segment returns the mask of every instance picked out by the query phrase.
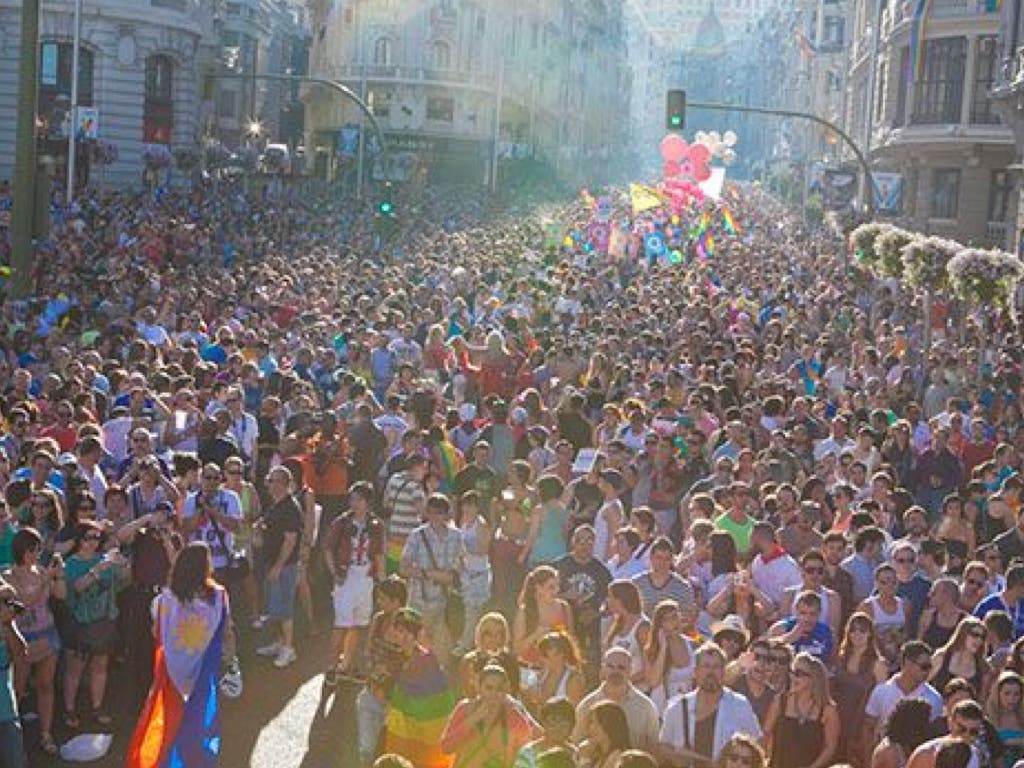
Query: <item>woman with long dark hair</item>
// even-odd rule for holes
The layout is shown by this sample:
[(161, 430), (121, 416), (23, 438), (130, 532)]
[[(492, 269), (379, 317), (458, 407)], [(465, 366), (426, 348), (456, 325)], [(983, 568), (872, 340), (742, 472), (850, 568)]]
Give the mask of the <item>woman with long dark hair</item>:
[(612, 619), (612, 623), (602, 643), (602, 652), (614, 646), (625, 648), (630, 653), (631, 659), (630, 677), (633, 682), (643, 685), (643, 649), (647, 644), (650, 634), (651, 625), (648, 619), (643, 613), (643, 606), (640, 592), (636, 584), (629, 580), (615, 580), (608, 586), (606, 601), (607, 610)]
[(864, 717), (864, 708), (868, 697), (876, 684), (884, 682), (887, 677), (887, 665), (878, 648), (873, 620), (867, 614), (859, 612), (853, 614), (847, 622), (839, 651), (835, 673), (832, 679), (832, 694), (838, 708), (840, 719), (844, 726), (841, 730), (838, 756), (857, 765), (865, 764), (868, 756), (858, 753), (864, 744), (860, 732)]
[(228, 622), (228, 599), (226, 590), (214, 581), (210, 549), (205, 542), (194, 542), (187, 545), (176, 558), (170, 576), (170, 585), (155, 598), (153, 610), (157, 643), (153, 686), (135, 730), (126, 760), (126, 768), (156, 768), (164, 765), (173, 752), (180, 764), (192, 766), (216, 765), (220, 740), (220, 722), (217, 713), (218, 687), (216, 683), (220, 668), (225, 630)]
[(573, 625), (571, 610), (568, 603), (559, 597), (559, 579), (557, 571), (552, 566), (542, 565), (532, 570), (524, 582), (519, 599), (519, 605), (513, 625), (513, 649), (522, 663), (529, 667), (536, 669), (540, 667), (541, 657), (538, 644), (543, 636), (552, 631), (562, 631), (571, 634)]
[(904, 768), (915, 750), (930, 737), (929, 731), (932, 714), (931, 705), (922, 698), (912, 698), (899, 701), (889, 716), (885, 726), (885, 736), (874, 749), (869, 764), (871, 768)]
[(590, 710), (587, 726), (587, 738), (581, 748), (585, 757), (589, 758), (589, 765), (593, 768), (609, 768), (615, 765), (620, 754), (632, 747), (627, 719), (621, 704), (610, 701), (601, 701)]

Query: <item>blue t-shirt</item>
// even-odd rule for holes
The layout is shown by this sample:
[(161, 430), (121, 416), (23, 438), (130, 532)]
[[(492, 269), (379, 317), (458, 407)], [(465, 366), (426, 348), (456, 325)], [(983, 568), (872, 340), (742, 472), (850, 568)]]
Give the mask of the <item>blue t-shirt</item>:
[(1008, 613), (1014, 625), (1014, 640), (1021, 638), (1024, 634), (1024, 600), (1019, 601), (1012, 611), (1003, 600), (1000, 594), (996, 593), (988, 596), (978, 603), (974, 612), (974, 616), (983, 620), (988, 613), (994, 611), (1003, 611)]
[[(834, 646), (834, 641), (831, 629), (826, 623), (819, 621), (815, 626), (810, 637), (801, 637), (792, 643), (795, 653), (807, 652), (825, 662), (829, 660), (833, 652)], [(787, 632), (793, 629), (797, 622), (795, 616), (784, 620), (784, 626)]]

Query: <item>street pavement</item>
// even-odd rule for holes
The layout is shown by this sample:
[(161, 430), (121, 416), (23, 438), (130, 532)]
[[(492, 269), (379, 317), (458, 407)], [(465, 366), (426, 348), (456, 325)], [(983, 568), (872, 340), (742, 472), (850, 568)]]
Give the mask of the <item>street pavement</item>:
[[(244, 693), (238, 701), (221, 698), (222, 718), (222, 757), (219, 768), (357, 768), (357, 742), (354, 700), (359, 690), (351, 685), (341, 685), (335, 690), (324, 688), (322, 671), (327, 654), (327, 634), (299, 639), (299, 660), (285, 670), (274, 669), (271, 661), (248, 653), (243, 656)], [(138, 711), (130, 711), (126, 674), (114, 670), (107, 704), (117, 720), (113, 747), (105, 759), (87, 765), (103, 768), (121, 768)], [(28, 723), (26, 736), (32, 768), (46, 768), (71, 765), (58, 759), (50, 759), (34, 748), (38, 736), (33, 723)], [(56, 737), (59, 743), (67, 739), (58, 724)]]

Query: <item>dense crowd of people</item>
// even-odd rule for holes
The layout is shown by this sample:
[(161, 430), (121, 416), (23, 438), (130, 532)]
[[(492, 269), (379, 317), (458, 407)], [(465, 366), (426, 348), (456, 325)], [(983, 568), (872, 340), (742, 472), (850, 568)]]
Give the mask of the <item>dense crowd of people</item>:
[[(905, 285), (868, 276), (836, 235), (810, 231), (757, 187), (728, 188), (732, 220), (721, 225), (716, 205), (633, 216), (627, 194), (608, 189), (614, 224), (629, 233), (629, 251), (612, 258), (578, 236), (546, 249), (544, 218), (583, 233), (596, 215), (590, 194), (570, 203), (476, 201), (450, 189), (396, 196), (397, 219), (373, 217), (370, 203), (294, 194), (249, 196), (233, 188), (85, 195), (69, 210), (58, 206), (34, 276), (36, 299), (0, 305), (0, 485), (0, 675), (0, 765), (25, 766), (21, 720), (38, 718), (39, 751), (55, 756), (57, 735), (113, 726), (106, 690), (111, 668), (129, 670), (140, 711), (152, 710), (167, 639), (218, 649), (215, 695), (245, 700), (245, 676), (287, 667), (308, 652), (303, 638), (330, 627), (330, 653), (321, 663), (327, 690), (355, 686), (360, 761), (382, 768), (646, 768), (657, 765), (735, 768), (1012, 768), (1024, 755), (1024, 577), (1022, 353), (1008, 316), (936, 297), (931, 313), (935, 343), (926, 355), (919, 300)], [(680, 259), (646, 258), (643, 233), (688, 224), (711, 219), (715, 251), (681, 243)], [(260, 637), (252, 655), (239, 640)]]

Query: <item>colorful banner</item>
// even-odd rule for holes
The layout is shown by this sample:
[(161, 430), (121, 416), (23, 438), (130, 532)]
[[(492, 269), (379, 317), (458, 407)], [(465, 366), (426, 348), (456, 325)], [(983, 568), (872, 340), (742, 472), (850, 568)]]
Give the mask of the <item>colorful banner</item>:
[(901, 213), (902, 206), (902, 173), (872, 172), (874, 183), (874, 206), (876, 211), (893, 214)]
[(923, 72), (926, 43), (926, 28), (932, 5), (932, 0), (917, 0), (917, 5), (912, 20), (909, 43), (908, 70), (906, 74), (908, 85), (912, 86), (920, 80)]
[(630, 196), (634, 215), (649, 210), (663, 206), (664, 201), (661, 196), (652, 188), (634, 183), (630, 185)]
[(629, 241), (629, 236), (625, 230), (615, 228), (611, 231), (607, 250), (608, 256), (618, 259), (626, 258)]
[(611, 224), (600, 221), (594, 221), (588, 226), (587, 239), (594, 251), (605, 254), (608, 250), (611, 234)]
[(653, 260), (664, 254), (666, 250), (664, 236), (661, 232), (655, 232), (647, 233), (644, 238), (644, 243), (645, 253), (648, 258)]

